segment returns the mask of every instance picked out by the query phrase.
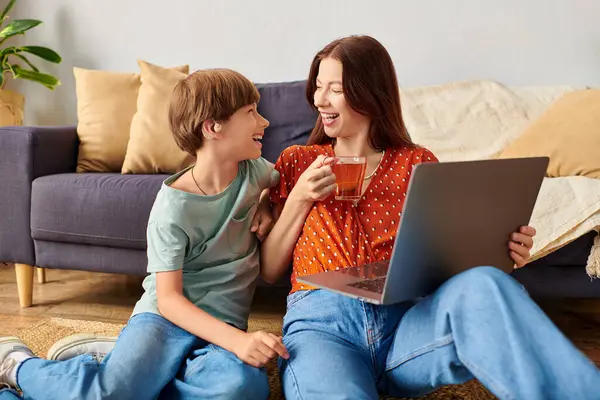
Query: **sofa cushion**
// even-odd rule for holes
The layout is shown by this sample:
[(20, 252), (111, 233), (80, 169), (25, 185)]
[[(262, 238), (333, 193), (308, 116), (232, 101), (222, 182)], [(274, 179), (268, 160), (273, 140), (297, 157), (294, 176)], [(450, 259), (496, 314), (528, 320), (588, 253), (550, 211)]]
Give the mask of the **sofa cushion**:
[(41, 177), (33, 181), (32, 188), (31, 222), (32, 238), (36, 240), (53, 241), (146, 250), (146, 226), (154, 200), (166, 175), (123, 175), (115, 173), (76, 174), (72, 173)]
[(137, 110), (132, 119), (126, 153), (121, 172), (127, 174), (175, 173), (192, 164), (195, 158), (180, 149), (176, 143), (169, 125), (168, 114), (172, 92), (179, 81), (187, 77), (187, 73), (171, 69), (167, 69), (139, 60), (138, 62), (141, 73), (141, 84), (137, 101)]
[(296, 144), (305, 144), (316, 121), (317, 113), (309, 104), (306, 99), (306, 81), (297, 81), (295, 82), (256, 84), (261, 96), (257, 111), (270, 122), (270, 126), (266, 129), (263, 142), (262, 157), (274, 163), (283, 149)]
[(512, 143), (500, 154), (501, 158), (547, 156), (551, 159), (547, 171), (549, 177), (585, 176), (591, 178), (600, 179), (600, 89), (574, 91), (563, 95), (550, 105), (547, 110)]
[[(79, 146), (77, 172), (120, 172), (124, 161), (129, 137), (130, 124), (137, 108), (138, 93), (141, 84), (140, 74), (86, 69), (73, 67), (77, 99), (77, 114), (78, 122), (77, 129), (80, 142)], [(172, 69), (186, 74), (189, 72), (189, 66), (183, 65)]]

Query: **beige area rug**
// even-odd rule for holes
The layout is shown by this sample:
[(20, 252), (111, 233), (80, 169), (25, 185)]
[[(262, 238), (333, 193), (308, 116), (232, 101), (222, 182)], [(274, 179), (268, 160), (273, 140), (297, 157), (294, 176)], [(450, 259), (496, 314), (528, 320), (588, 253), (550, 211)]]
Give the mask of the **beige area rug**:
[[(124, 325), (91, 321), (63, 319), (59, 318), (47, 318), (41, 320), (32, 327), (25, 329), (8, 330), (2, 329), (2, 335), (17, 336), (24, 340), (37, 355), (44, 357), (51, 345), (61, 338), (77, 333), (88, 332), (104, 335), (117, 335)], [(432, 394), (421, 399), (430, 400), (491, 400), (496, 398), (475, 380), (465, 384), (443, 388)], [(279, 319), (259, 318), (252, 318), (250, 322), (249, 331), (262, 330), (276, 334), (281, 334), (281, 323)], [(282, 398), (276, 363), (274, 359), (268, 366), (271, 394), (270, 398), (278, 400)], [(3, 320), (11, 317), (5, 316), (0, 316), (0, 327)]]

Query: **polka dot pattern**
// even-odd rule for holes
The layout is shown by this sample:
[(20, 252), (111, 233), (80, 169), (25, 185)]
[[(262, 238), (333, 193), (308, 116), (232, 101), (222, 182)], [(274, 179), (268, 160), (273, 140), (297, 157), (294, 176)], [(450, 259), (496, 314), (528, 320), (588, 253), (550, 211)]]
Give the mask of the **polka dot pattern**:
[[(371, 180), (360, 201), (355, 206), (351, 202), (335, 200), (333, 195), (321, 202), (314, 203), (307, 217), (293, 252), (292, 292), (312, 288), (297, 281), (298, 276), (329, 270), (334, 270), (390, 258), (398, 224), (400, 220), (404, 201), (413, 166), (421, 162), (437, 162), (437, 158), (429, 150), (422, 148), (409, 149), (405, 148), (387, 149), (379, 169)], [(293, 146), (283, 151), (275, 166), (281, 177), (279, 185), (271, 189), (271, 202), (279, 204), (283, 204), (303, 172), (320, 154), (334, 156), (332, 145), (316, 145), (312, 146)]]

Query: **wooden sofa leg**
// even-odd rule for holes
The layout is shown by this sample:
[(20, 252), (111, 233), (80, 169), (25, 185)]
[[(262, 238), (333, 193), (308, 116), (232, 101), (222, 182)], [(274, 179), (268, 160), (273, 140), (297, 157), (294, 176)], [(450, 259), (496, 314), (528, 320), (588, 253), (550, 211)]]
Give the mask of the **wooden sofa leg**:
[(17, 286), (20, 306), (23, 308), (30, 307), (32, 304), (33, 289), (34, 271), (34, 267), (26, 264), (15, 264), (16, 276), (17, 282)]
[(39, 284), (43, 284), (46, 283), (46, 272), (44, 268), (40, 268), (38, 267), (36, 268), (37, 274), (37, 280)]

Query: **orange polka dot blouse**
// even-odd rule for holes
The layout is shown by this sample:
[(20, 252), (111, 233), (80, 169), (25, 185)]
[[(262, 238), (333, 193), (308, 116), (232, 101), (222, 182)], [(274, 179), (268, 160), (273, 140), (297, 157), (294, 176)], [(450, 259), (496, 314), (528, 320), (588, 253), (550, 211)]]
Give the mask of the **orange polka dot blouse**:
[[(355, 207), (352, 202), (335, 200), (334, 193), (324, 201), (314, 203), (306, 219), (293, 253), (292, 292), (313, 288), (296, 281), (298, 276), (329, 270), (334, 270), (389, 259), (390, 257), (407, 190), (411, 172), (414, 165), (423, 162), (437, 162), (437, 158), (429, 150), (422, 148), (397, 148), (386, 150), (380, 165), (361, 199)], [(277, 161), (275, 166), (281, 177), (279, 185), (271, 189), (271, 202), (283, 205), (300, 176), (311, 163), (320, 155), (334, 156), (332, 145), (293, 146), (284, 150)]]

